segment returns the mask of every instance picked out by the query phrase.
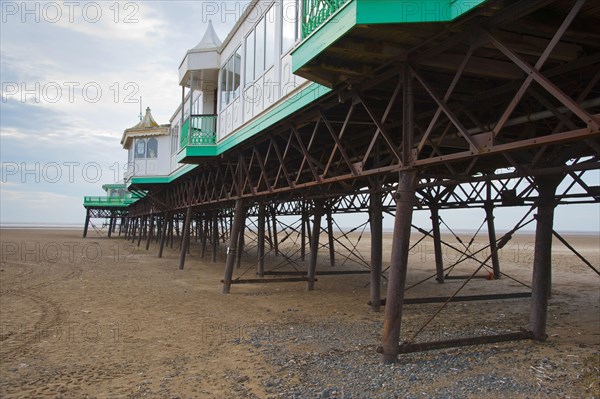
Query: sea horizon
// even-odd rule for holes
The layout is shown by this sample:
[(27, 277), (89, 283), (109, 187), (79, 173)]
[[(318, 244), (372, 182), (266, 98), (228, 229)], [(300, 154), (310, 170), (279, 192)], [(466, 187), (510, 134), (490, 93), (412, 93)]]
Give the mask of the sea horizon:
[[(19, 229), (17, 230), (30, 229), (34, 230), (39, 229), (50, 230), (54, 229), (59, 230), (77, 230), (85, 228), (83, 223), (68, 223), (46, 222), (0, 222), (0, 229)], [(581, 235), (596, 235), (600, 236), (600, 231), (588, 230), (559, 230), (560, 234)], [(475, 233), (476, 229), (452, 229), (457, 234), (471, 234)], [(517, 232), (516, 234), (534, 234), (536, 229), (525, 229)], [(393, 229), (383, 227), (383, 233), (392, 233)], [(498, 229), (495, 233), (500, 234), (508, 232), (508, 230)], [(452, 233), (452, 232), (441, 227), (441, 232), (445, 234)], [(353, 227), (341, 226), (343, 231), (349, 231)], [(486, 230), (481, 230), (478, 235), (487, 235)], [(367, 227), (364, 232), (369, 233), (369, 228)], [(338, 229), (333, 229), (336, 231), (341, 231)]]

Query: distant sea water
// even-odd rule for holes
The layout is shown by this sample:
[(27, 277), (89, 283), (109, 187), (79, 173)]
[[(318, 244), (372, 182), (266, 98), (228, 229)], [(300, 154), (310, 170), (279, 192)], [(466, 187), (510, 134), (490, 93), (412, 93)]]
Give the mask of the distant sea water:
[(11, 222), (0, 222), (0, 229), (35, 229), (58, 230), (76, 230), (83, 229), (83, 224), (79, 223), (39, 223), (41, 222), (33, 223)]

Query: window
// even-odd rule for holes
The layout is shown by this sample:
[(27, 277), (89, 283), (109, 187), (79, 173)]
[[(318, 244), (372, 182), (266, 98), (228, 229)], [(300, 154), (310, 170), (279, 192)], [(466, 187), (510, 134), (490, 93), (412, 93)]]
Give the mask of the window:
[(282, 19), (282, 54), (286, 53), (293, 45), (298, 37), (297, 35), (298, 7), (297, 0), (283, 0)]
[(233, 99), (235, 99), (239, 96), (240, 92), (241, 76), (242, 62), (242, 58), (241, 47), (239, 46), (234, 55), (234, 66), (233, 68), (234, 84), (232, 88), (233, 95)]
[(220, 71), (221, 77), (220, 89), (221, 95), (221, 108), (222, 108), (227, 104), (229, 103), (229, 94), (227, 90), (227, 80), (228, 76), (227, 69), (227, 63), (225, 66), (221, 68), (221, 73)]
[(136, 159), (142, 159), (146, 158), (148, 159), (157, 158), (158, 152), (158, 142), (156, 138), (150, 138), (148, 139), (136, 139), (135, 146), (135, 153), (134, 155)]
[(145, 139), (136, 139), (135, 146), (135, 158), (145, 158), (146, 150), (146, 144)]
[(276, 24), (275, 11), (275, 7), (271, 7), (267, 13), (265, 19), (266, 26), (265, 49), (265, 69), (269, 68), (274, 64), (275, 46)]
[(171, 133), (171, 153), (172, 155), (176, 153), (178, 149), (179, 139), (179, 124), (177, 124), (172, 128)]
[(245, 84), (249, 84), (254, 81), (254, 57), (255, 59), (254, 45), (255, 39), (254, 41), (255, 34), (253, 30), (247, 37), (245, 47), (246, 47), (245, 70)]
[(275, 13), (275, 7), (272, 6), (269, 10), (266, 15), (262, 17), (250, 34), (246, 38), (245, 81), (245, 85), (248, 86), (262, 75), (265, 70), (273, 65), (276, 50), (275, 47), (276, 22)]
[(256, 26), (255, 31), (255, 63), (254, 78), (253, 80), (258, 78), (264, 71), (265, 65), (265, 18), (263, 17)]
[(158, 142), (156, 138), (149, 138), (147, 142), (147, 149), (146, 158), (157, 158), (158, 146)]
[(241, 61), (241, 48), (238, 48), (234, 54), (228, 60), (221, 70), (221, 83), (220, 87), (221, 95), (221, 106), (223, 107), (236, 99), (239, 94)]

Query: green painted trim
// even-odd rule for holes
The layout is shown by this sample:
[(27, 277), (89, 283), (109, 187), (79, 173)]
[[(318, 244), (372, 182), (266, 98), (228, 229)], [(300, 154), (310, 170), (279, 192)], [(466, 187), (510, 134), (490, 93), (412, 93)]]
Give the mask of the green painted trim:
[(109, 189), (125, 189), (126, 187), (125, 183), (113, 183), (111, 184), (106, 184), (102, 185), (102, 189), (104, 190)]
[(132, 204), (138, 200), (138, 198), (109, 197), (107, 196), (85, 196), (84, 199), (84, 207), (112, 207), (122, 208), (126, 207)]
[(488, 0), (416, 0), (412, 1), (398, 0), (352, 0), (343, 6), (332, 16), (303, 40), (301, 44), (292, 51), (292, 69), (295, 73), (356, 26), (361, 25), (415, 23), (448, 22), (459, 17)]
[(312, 83), (303, 89), (290, 98), (284, 100), (274, 108), (250, 123), (246, 126), (229, 135), (214, 146), (189, 146), (184, 148), (178, 153), (177, 160), (179, 162), (185, 161), (188, 157), (206, 157), (217, 156), (250, 138), (278, 122), (321, 97), (332, 90), (316, 83)]
[(414, 23), (446, 22), (451, 21), (464, 14), (487, 0), (438, 0), (402, 1), (357, 0), (357, 7), (356, 22), (358, 25), (369, 24)]
[(356, 25), (356, 4), (358, 0), (352, 0), (341, 7), (335, 14), (303, 40), (301, 44), (292, 51), (292, 71), (295, 72), (313, 59), (323, 51), (344, 35)]
[(199, 165), (193, 165), (189, 164), (183, 166), (175, 172), (167, 176), (142, 176), (134, 177), (130, 180), (129, 187), (133, 185), (137, 186), (147, 184), (166, 184), (170, 183), (176, 179), (187, 173)]

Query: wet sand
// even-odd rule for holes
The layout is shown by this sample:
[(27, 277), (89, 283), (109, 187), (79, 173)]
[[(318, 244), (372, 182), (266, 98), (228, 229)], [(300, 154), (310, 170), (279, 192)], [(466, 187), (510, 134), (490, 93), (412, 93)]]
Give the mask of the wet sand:
[[(177, 270), (179, 247), (167, 248), (162, 259), (155, 258), (159, 246), (152, 242), (149, 252), (121, 238), (97, 236), (93, 230), (85, 240), (77, 230), (1, 230), (0, 305), (1, 341), (0, 396), (4, 398), (102, 398), (373, 397), (387, 397), (398, 386), (397, 397), (439, 397), (457, 395), (472, 397), (599, 397), (600, 337), (600, 278), (556, 239), (553, 248), (553, 296), (549, 305), (548, 342), (523, 341), (404, 355), (396, 366), (380, 366), (377, 352), (384, 313), (372, 313), (367, 305), (369, 297), (369, 275), (319, 276), (314, 292), (307, 292), (305, 282), (233, 285), (231, 295), (220, 294), (226, 245), (221, 246), (218, 263), (199, 259), (199, 244), (194, 241), (184, 271)], [(495, 301), (452, 303), (416, 338), (420, 341), (510, 331), (529, 326), (529, 298)], [(524, 234), (516, 236), (501, 252), (501, 270), (510, 276), (494, 281), (475, 279), (463, 289), (462, 294), (526, 292), (531, 281), (534, 236)], [(433, 244), (425, 239), (411, 251), (408, 286), (434, 273)], [(406, 305), (402, 339), (408, 339), (438, 308), (440, 304)], [(450, 280), (440, 285), (432, 279), (407, 291), (408, 298), (451, 295), (465, 280)], [(567, 240), (597, 268), (600, 263), (599, 236), (570, 234)], [(502, 381), (485, 390), (459, 390), (470, 376), (492, 374)], [(439, 358), (438, 378), (421, 378), (418, 372), (409, 384), (406, 369), (436, 362)], [(251, 248), (234, 277), (255, 278), (255, 252)], [(361, 262), (338, 254), (334, 270), (362, 270)], [(359, 372), (328, 366), (324, 359), (344, 359), (348, 367), (359, 362), (369, 370)], [(388, 378), (392, 387), (367, 388), (368, 372)], [(478, 267), (472, 259), (457, 266), (451, 275), (468, 275)], [(292, 268), (270, 253), (266, 270)], [(327, 249), (320, 251), (318, 270), (331, 270)], [(368, 260), (369, 244), (368, 234), (357, 245), (362, 255)], [(390, 234), (385, 235), (384, 267), (389, 263)], [(444, 249), (446, 266), (457, 260), (457, 253)], [(477, 237), (475, 250), (484, 247), (485, 237)], [(445, 364), (450, 358), (459, 361), (455, 368)], [(290, 254), (295, 251), (285, 246), (281, 249)], [(324, 377), (322, 369), (332, 371)], [(485, 250), (476, 257), (484, 259)]]

